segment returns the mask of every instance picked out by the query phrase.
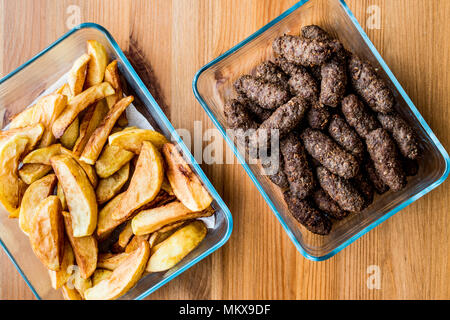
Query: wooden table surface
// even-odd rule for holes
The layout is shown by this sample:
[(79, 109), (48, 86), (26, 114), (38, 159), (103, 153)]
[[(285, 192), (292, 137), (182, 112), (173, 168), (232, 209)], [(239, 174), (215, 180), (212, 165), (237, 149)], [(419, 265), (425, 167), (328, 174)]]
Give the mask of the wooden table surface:
[[(437, 299), (450, 299), (450, 222), (449, 207), (450, 185), (448, 181), (399, 213), (327, 261), (318, 263), (307, 260), (297, 251), (241, 166), (236, 165), (202, 165), (205, 171), (229, 207), (234, 217), (234, 229), (230, 240), (219, 250), (150, 296), (149, 299)], [(204, 130), (214, 126), (194, 97), (191, 87), (193, 76), (199, 68), (266, 24), (294, 4), (296, 0), (153, 0), (149, 1), (127, 0), (78, 1), (74, 0), (0, 0), (0, 76), (4, 76), (53, 42), (79, 22), (97, 22), (108, 29), (124, 51), (135, 57), (144, 58), (148, 68), (140, 68), (152, 85), (152, 91), (159, 99), (175, 127), (193, 130), (193, 120), (202, 120)], [(450, 0), (348, 0), (348, 5), (413, 101), (444, 146), (450, 150), (450, 128), (449, 122), (450, 78), (449, 33)], [(5, 254), (0, 252), (0, 299), (32, 299), (33, 295)], [(373, 15), (379, 10), (381, 21), (380, 29), (371, 28)], [(380, 282), (376, 289), (367, 284), (378, 274)]]

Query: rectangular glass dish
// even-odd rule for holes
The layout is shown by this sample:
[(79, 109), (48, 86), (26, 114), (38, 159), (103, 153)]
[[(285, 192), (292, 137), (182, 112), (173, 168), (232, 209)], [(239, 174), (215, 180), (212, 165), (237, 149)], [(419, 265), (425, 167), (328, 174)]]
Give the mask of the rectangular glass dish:
[[(196, 97), (235, 154), (296, 247), (306, 258), (316, 261), (326, 260), (399, 211), (435, 188), (445, 180), (449, 173), (449, 156), (367, 36), (343, 0), (304, 0), (299, 2), (280, 16), (223, 54), (200, 69), (193, 80), (193, 90)], [(387, 82), (397, 101), (396, 109), (417, 133), (421, 152), (428, 156), (419, 159), (420, 170), (416, 176), (408, 178), (407, 188), (397, 193), (389, 192), (375, 198), (373, 204), (359, 214), (354, 214), (333, 224), (333, 228), (329, 236), (318, 236), (309, 232), (295, 220), (289, 212), (279, 188), (264, 175), (259, 164), (248, 164), (231, 137), (226, 132), (227, 126), (223, 111), (224, 103), (235, 96), (233, 82), (242, 75), (250, 73), (261, 62), (273, 58), (272, 43), (276, 37), (285, 34), (300, 34), (301, 26), (316, 24), (322, 27), (334, 37), (340, 40), (347, 49), (370, 61)]]
[[(198, 247), (173, 268), (165, 272), (153, 273), (145, 276), (127, 293), (120, 299), (142, 299), (169, 281), (219, 248), (229, 239), (232, 229), (232, 217), (229, 210), (198, 164), (131, 65), (114, 39), (102, 26), (91, 23), (85, 23), (70, 31), (57, 41), (20, 67), (0, 80), (0, 109), (2, 116), (1, 128), (5, 127), (12, 116), (20, 112), (69, 71), (74, 61), (86, 51), (86, 40), (96, 40), (104, 45), (111, 59), (117, 59), (120, 72), (127, 82), (127, 89), (135, 98), (133, 104), (138, 110), (150, 123), (154, 129), (162, 133), (181, 148), (183, 155), (214, 199), (212, 205), (215, 210), (215, 219), (213, 226), (209, 225), (207, 236)], [(47, 270), (35, 256), (32, 250), (27, 236), (20, 230), (16, 219), (9, 219), (7, 211), (1, 206), (0, 211), (0, 244), (25, 280), (37, 299), (62, 299), (61, 291), (52, 289)]]

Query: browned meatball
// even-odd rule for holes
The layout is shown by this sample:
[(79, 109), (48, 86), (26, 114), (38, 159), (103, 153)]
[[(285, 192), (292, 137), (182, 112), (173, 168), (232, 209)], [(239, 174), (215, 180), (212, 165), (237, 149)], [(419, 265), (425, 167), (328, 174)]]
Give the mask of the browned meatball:
[(330, 38), (329, 34), (324, 30), (320, 27), (316, 25), (309, 25), (302, 27), (301, 32), (302, 36), (307, 39), (314, 40), (312, 39), (324, 41), (325, 40), (329, 40)]
[(322, 105), (317, 100), (311, 107), (308, 112), (307, 115), (307, 119), (308, 123), (311, 128), (316, 129), (322, 130), (325, 129), (328, 124), (330, 117), (330, 113), (327, 107)]
[(359, 166), (358, 162), (354, 156), (344, 150), (335, 142), (329, 137), (321, 131), (308, 128), (303, 131), (301, 135), (304, 145), (310, 155), (321, 163), (321, 164), (332, 172), (344, 178), (348, 179), (353, 177), (359, 172)]
[(343, 148), (347, 151), (354, 155), (358, 159), (362, 159), (364, 151), (364, 146), (358, 135), (347, 123), (341, 116), (336, 114), (332, 116), (328, 130), (329, 135)]
[(371, 183), (366, 175), (362, 173), (360, 173), (352, 179), (354, 185), (356, 189), (358, 189), (363, 196), (365, 200), (365, 207), (369, 206), (373, 201), (374, 195), (374, 191)]
[(279, 158), (278, 169), (275, 173), (270, 172), (270, 170), (269, 166), (274, 164), (267, 162), (266, 163), (262, 161), (261, 162), (261, 163), (265, 173), (272, 182), (278, 186), (283, 189), (285, 189), (289, 188), (289, 183), (287, 179), (286, 175), (284, 172), (284, 161), (282, 156), (280, 153)]
[(284, 192), (284, 198), (288, 206), (289, 210), (295, 219), (304, 226), (311, 232), (321, 235), (327, 235), (330, 233), (332, 225), (331, 221), (322, 213), (318, 210), (307, 200), (302, 200), (293, 195), (289, 192)]
[(317, 178), (321, 186), (333, 200), (337, 202), (341, 209), (354, 213), (362, 211), (365, 205), (365, 201), (363, 197), (351, 183), (347, 180), (339, 176), (334, 174), (329, 171), (324, 167), (317, 167)]
[(401, 116), (396, 113), (390, 114), (378, 114), (378, 118), (383, 128), (390, 132), (395, 141), (396, 141), (400, 151), (403, 156), (410, 159), (416, 159), (419, 153), (418, 149), (418, 145), (415, 133), (409, 125)]
[(332, 59), (321, 66), (321, 81), (320, 102), (325, 105), (332, 107), (337, 107), (341, 102), (344, 96), (346, 90), (347, 84), (347, 76), (346, 67), (344, 62), (337, 59)]
[(344, 115), (348, 124), (350, 124), (363, 139), (372, 131), (380, 127), (380, 125), (374, 116), (370, 112), (356, 96), (352, 94), (350, 94), (343, 99), (342, 104), (342, 112)]
[(393, 112), (394, 98), (392, 93), (385, 82), (376, 72), (369, 62), (363, 61), (355, 55), (352, 55), (349, 61), (349, 69), (352, 85), (356, 92), (363, 98), (364, 102), (376, 112), (385, 113)]
[(382, 194), (383, 194), (389, 190), (389, 188), (383, 181), (379, 176), (375, 168), (372, 160), (368, 159), (365, 164), (365, 168), (367, 173), (368, 180), (369, 179), (374, 187), (376, 192), (381, 195)]
[(285, 89), (288, 89), (287, 83), (289, 79), (288, 77), (277, 65), (270, 61), (265, 61), (256, 67), (255, 72), (255, 76), (269, 82), (277, 84)]
[(258, 128), (258, 125), (253, 119), (246, 108), (242, 103), (234, 99), (224, 105), (224, 114), (227, 120), (227, 123), (230, 129), (241, 129), (245, 130), (254, 129)]
[(291, 132), (287, 137), (280, 142), (280, 150), (283, 156), (284, 162), (284, 171), (289, 182), (291, 194), (300, 199), (304, 199), (312, 193), (315, 185), (313, 173), (308, 162), (307, 156), (303, 146), (298, 138)]
[(314, 203), (315, 203), (318, 209), (324, 212), (331, 217), (337, 220), (341, 220), (349, 214), (349, 212), (342, 210), (336, 202), (321, 188), (317, 189), (313, 196)]
[(367, 135), (366, 140), (367, 149), (374, 164), (376, 170), (379, 176), (383, 181), (394, 192), (399, 191), (406, 186), (406, 178), (403, 170), (395, 143), (389, 135), (384, 129), (380, 128), (375, 130), (374, 130)]
[(329, 41), (325, 41), (311, 40), (291, 35), (284, 35), (275, 39), (272, 46), (275, 54), (280, 55), (287, 59), (288, 61), (308, 67), (322, 64), (330, 58), (333, 53)]
[(249, 113), (256, 122), (260, 123), (264, 121), (269, 118), (272, 113), (272, 111), (270, 110), (264, 109), (260, 107), (255, 103), (243, 95), (239, 93), (236, 99), (239, 102), (247, 109)]
[(244, 75), (237, 80), (234, 84), (235, 88), (237, 92), (244, 95), (252, 101), (258, 104), (262, 108), (271, 110), (275, 109), (289, 100), (289, 92), (278, 85), (258, 78), (255, 78), (249, 75)]

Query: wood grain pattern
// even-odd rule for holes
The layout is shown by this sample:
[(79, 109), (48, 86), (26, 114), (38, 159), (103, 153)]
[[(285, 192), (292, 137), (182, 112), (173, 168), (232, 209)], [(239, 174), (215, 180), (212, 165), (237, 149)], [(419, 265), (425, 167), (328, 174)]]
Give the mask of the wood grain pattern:
[[(149, 299), (434, 299), (450, 299), (450, 221), (449, 208), (450, 186), (447, 182), (375, 229), (328, 261), (319, 263), (306, 260), (296, 250), (240, 165), (202, 165), (205, 171), (233, 213), (234, 229), (230, 240), (225, 246), (150, 296)], [(80, 7), (81, 20), (99, 23), (108, 29), (122, 47), (132, 58), (138, 52), (149, 65), (149, 81), (154, 83), (153, 93), (158, 96), (174, 126), (193, 130), (194, 120), (202, 120), (204, 130), (214, 126), (193, 96), (191, 85), (193, 76), (199, 68), (276, 17), (296, 2), (295, 0), (272, 1), (268, 0), (152, 0), (53, 1), (49, 0), (0, 0), (0, 76), (4, 76), (54, 41), (68, 30), (67, 23), (71, 17), (67, 10), (71, 4)], [(449, 85), (450, 53), (448, 41), (450, 30), (448, 19), (450, 12), (450, 0), (364, 0), (347, 0), (349, 6), (398, 79), (444, 146), (449, 150), (450, 144), (449, 107), (450, 94)], [(0, 252), (0, 299), (33, 299), (32, 294), (5, 254)], [(372, 5), (380, 6), (382, 20), (381, 29), (367, 29), (367, 8)], [(378, 265), (381, 271), (381, 290), (369, 290), (366, 284), (368, 279), (367, 268), (371, 265)]]

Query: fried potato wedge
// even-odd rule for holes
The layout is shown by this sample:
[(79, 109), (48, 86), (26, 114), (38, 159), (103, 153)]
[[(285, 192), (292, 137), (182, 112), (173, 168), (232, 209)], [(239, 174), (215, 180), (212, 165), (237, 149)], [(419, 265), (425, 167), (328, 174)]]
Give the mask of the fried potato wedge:
[(158, 194), (161, 189), (161, 185), (164, 177), (164, 164), (160, 153), (152, 143), (148, 141), (144, 141), (142, 144), (142, 149), (137, 162), (134, 173), (132, 177), (128, 188), (125, 194), (119, 204), (118, 210), (113, 213), (113, 219), (118, 220), (127, 219), (133, 215), (135, 211), (152, 201)]
[(111, 176), (104, 179), (100, 179), (96, 189), (96, 195), (98, 204), (103, 204), (111, 199), (117, 194), (119, 193), (122, 188), (128, 180), (129, 175), (130, 171), (130, 165), (131, 164), (127, 163), (117, 172)]
[(53, 194), (54, 189), (57, 182), (56, 174), (50, 174), (32, 183), (26, 190), (21, 203), (19, 214), (19, 227), (24, 233), (28, 235), (31, 229), (31, 222), (33, 217), (40, 202), (48, 197)]
[(201, 241), (205, 238), (207, 231), (205, 224), (202, 221), (196, 220), (180, 229), (175, 232), (165, 240), (152, 248), (152, 254), (146, 267), (146, 272), (159, 272), (167, 270), (173, 267), (179, 262), (188, 254), (198, 246)]
[(48, 173), (52, 170), (52, 167), (47, 165), (39, 164), (24, 164), (18, 172), (20, 179), (29, 185), (45, 176)]
[(125, 191), (116, 196), (111, 200), (99, 211), (98, 216), (98, 222), (96, 231), (96, 235), (99, 240), (103, 240), (110, 235), (110, 234), (116, 227), (120, 225), (123, 221), (118, 220), (114, 220), (112, 217), (113, 213), (116, 211), (121, 199), (125, 194)]
[[(130, 253), (138, 248), (140, 242), (143, 241), (148, 241), (150, 237), (149, 233), (148, 235), (134, 236), (132, 238), (126, 246), (125, 249), (125, 253)], [(152, 245), (149, 241), (150, 247), (152, 246)]]
[(86, 77), (86, 72), (88, 64), (91, 59), (91, 56), (87, 54), (84, 54), (78, 58), (74, 63), (71, 69), (68, 74), (68, 78), (67, 82), (71, 92), (71, 96), (75, 96), (82, 92)]
[(91, 281), (92, 279), (92, 285), (94, 286), (99, 283), (99, 282), (108, 278), (111, 276), (112, 272), (111, 270), (103, 269), (96, 269), (92, 276)]
[(61, 145), (68, 149), (72, 150), (79, 136), (80, 123), (78, 117), (75, 118), (75, 119), (64, 132), (64, 133), (60, 138)]
[[(118, 66), (118, 61), (114, 59), (106, 68), (104, 81), (110, 83), (115, 90), (117, 92), (113, 95), (106, 97), (107, 106), (111, 109), (123, 96), (123, 91), (119, 73)], [(128, 123), (125, 112), (118, 118), (118, 124), (124, 127), (128, 125)]]
[(91, 278), (85, 279), (81, 276), (80, 270), (78, 266), (72, 266), (74, 267), (70, 268), (71, 276), (67, 283), (68, 286), (76, 289), (82, 298), (83, 299), (85, 299), (85, 292), (92, 287), (92, 283)]
[(167, 166), (167, 170), (166, 174), (175, 195), (184, 205), (192, 211), (201, 211), (209, 207), (213, 199), (212, 198), (199, 179), (193, 172), (180, 153), (173, 144), (168, 143), (163, 146), (162, 152), (166, 161)]
[[(151, 247), (152, 248), (153, 248), (157, 245), (165, 240), (184, 225), (191, 222), (188, 220), (184, 221), (165, 226), (156, 232), (152, 233), (149, 238), (148, 241)], [(135, 236), (138, 237), (144, 237), (144, 235), (140, 236)]]
[(59, 155), (51, 158), (50, 161), (64, 192), (72, 220), (73, 234), (74, 237), (82, 237), (91, 235), (95, 230), (97, 223), (97, 211), (98, 209), (96, 201), (95, 192), (87, 176), (84, 171), (76, 161), (70, 155)]
[(212, 215), (214, 211), (212, 209), (208, 209), (198, 212), (193, 212), (186, 207), (179, 201), (174, 201), (163, 206), (141, 211), (132, 219), (132, 224), (133, 234), (140, 235), (152, 233), (164, 227), (164, 226), (183, 221)]
[(51, 282), (52, 287), (56, 290), (60, 288), (67, 283), (71, 276), (71, 266), (74, 266), (75, 260), (72, 248), (69, 242), (66, 240), (64, 243), (64, 249), (62, 261), (60, 270), (58, 271), (48, 270)]
[(134, 286), (140, 278), (144, 271), (150, 254), (150, 248), (148, 242), (144, 241), (139, 244), (138, 249), (131, 253), (129, 255), (113, 272), (109, 277), (85, 292), (85, 296), (87, 300), (110, 300), (115, 299), (121, 296)]
[(116, 146), (106, 145), (100, 156), (95, 164), (95, 169), (97, 173), (100, 178), (106, 178), (112, 175), (116, 172), (121, 168), (133, 158), (135, 154), (120, 147)]
[(62, 286), (61, 291), (64, 299), (67, 300), (83, 300), (82, 296), (79, 293), (73, 286), (66, 284)]
[(61, 202), (63, 212), (67, 210), (67, 204), (66, 199), (64, 193), (64, 192), (60, 183), (57, 183), (57, 195)]
[(95, 130), (100, 124), (105, 117), (109, 109), (108, 108), (104, 99), (102, 99), (92, 106), (88, 108), (82, 119), (80, 126), (80, 133), (75, 145), (72, 150), (75, 155), (79, 158), (87, 143)]
[(59, 271), (61, 267), (64, 250), (64, 231), (61, 204), (57, 196), (49, 196), (40, 202), (31, 221), (31, 229), (29, 235), (30, 242), (33, 250), (36, 255), (47, 268), (54, 271)]
[(106, 67), (109, 59), (106, 50), (102, 44), (95, 40), (87, 40), (87, 49), (88, 53), (91, 58), (89, 61), (86, 78), (86, 87), (88, 88), (98, 84), (102, 82), (104, 78), (105, 72)]
[(10, 138), (5, 141), (0, 141), (0, 201), (9, 213), (14, 213), (19, 207), (22, 196), (23, 186), (18, 175), (19, 160), (22, 154), (26, 149), (29, 142), (28, 138), (19, 136)]
[(125, 225), (123, 229), (120, 233), (117, 242), (112, 246), (113, 251), (118, 253), (123, 252), (133, 236), (134, 236), (131, 225), (131, 221), (128, 221)]
[(43, 136), (45, 128), (41, 123), (36, 123), (38, 124), (33, 124), (23, 127), (5, 130), (0, 132), (0, 143), (7, 141), (9, 139), (17, 137), (24, 137), (29, 139), (28, 144), (24, 154), (26, 154), (33, 150), (34, 148)]
[(53, 92), (55, 94), (57, 94), (66, 95), (68, 99), (72, 97), (72, 95), (69, 84), (66, 83)]
[(31, 163), (35, 164), (39, 164), (50, 165), (50, 158), (56, 155), (62, 154), (61, 153), (61, 145), (59, 144), (52, 144), (52, 145), (34, 150), (27, 155), (22, 161), (25, 164)]
[(162, 182), (161, 189), (165, 191), (170, 195), (174, 195), (173, 190), (167, 178), (168, 177), (164, 177), (163, 184)]
[(103, 254), (99, 254), (97, 267), (113, 271), (114, 270), (124, 261), (128, 258), (129, 254), (127, 253), (119, 253), (117, 254), (105, 253)]
[(52, 129), (53, 135), (58, 139), (63, 135), (65, 131), (75, 119), (82, 110), (86, 109), (90, 105), (104, 98), (109, 95), (116, 93), (109, 83), (104, 82), (93, 86), (76, 96), (71, 98), (67, 103), (67, 105), (53, 124)]
[(109, 138), (109, 144), (112, 145), (118, 146), (124, 149), (132, 152), (139, 155), (141, 148), (143, 141), (150, 141), (159, 151), (165, 143), (169, 143), (165, 136), (160, 133), (156, 131), (136, 128), (132, 129), (123, 130), (119, 132), (112, 134)]
[(92, 165), (96, 162), (104, 146), (108, 139), (110, 133), (119, 117), (127, 107), (131, 104), (134, 99), (134, 96), (128, 96), (118, 101), (108, 112), (106, 116), (101, 123), (95, 130), (89, 139), (81, 155), (80, 160)]
[(78, 164), (83, 170), (86, 174), (90, 182), (94, 188), (98, 185), (98, 180), (94, 167), (87, 164), (82, 161), (77, 157), (69, 150), (62, 147), (61, 150), (61, 154), (67, 155), (72, 157)]
[(98, 249), (97, 240), (94, 236), (75, 237), (73, 236), (72, 221), (71, 215), (67, 212), (63, 212), (64, 221), (66, 233), (71, 244), (74, 252), (76, 261), (80, 272), (80, 276), (85, 279), (89, 278), (95, 270), (97, 266)]

